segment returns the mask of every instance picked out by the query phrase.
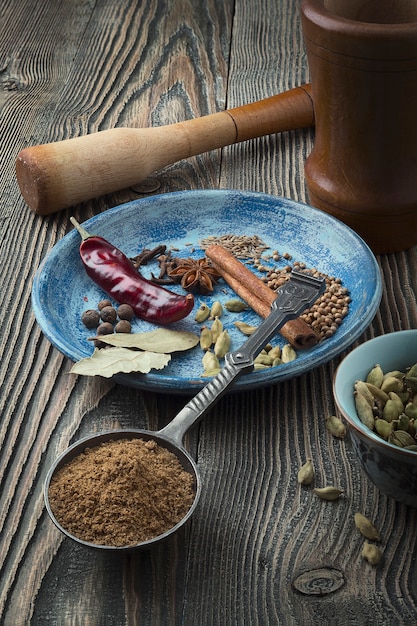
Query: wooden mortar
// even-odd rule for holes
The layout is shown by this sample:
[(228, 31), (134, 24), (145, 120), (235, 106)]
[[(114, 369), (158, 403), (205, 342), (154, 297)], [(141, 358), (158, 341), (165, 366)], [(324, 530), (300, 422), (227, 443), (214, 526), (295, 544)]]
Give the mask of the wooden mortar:
[(362, 236), (376, 253), (398, 252), (417, 244), (417, 1), (410, 0), (302, 0), (301, 11), (302, 26), (310, 71), (315, 114), (316, 133), (314, 147), (305, 164), (306, 181), (311, 203), (346, 223)]

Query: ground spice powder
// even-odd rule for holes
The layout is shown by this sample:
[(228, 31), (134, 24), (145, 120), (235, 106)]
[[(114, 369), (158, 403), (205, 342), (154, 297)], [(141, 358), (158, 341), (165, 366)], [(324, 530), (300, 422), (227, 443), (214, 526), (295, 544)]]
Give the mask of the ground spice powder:
[(185, 516), (194, 501), (194, 478), (189, 472), (185, 471), (175, 455), (154, 441), (136, 438), (111, 440), (86, 450), (57, 471), (49, 485), (49, 500), (52, 511), (61, 526), (79, 539), (95, 544), (119, 547), (133, 545), (153, 538), (169, 530)]

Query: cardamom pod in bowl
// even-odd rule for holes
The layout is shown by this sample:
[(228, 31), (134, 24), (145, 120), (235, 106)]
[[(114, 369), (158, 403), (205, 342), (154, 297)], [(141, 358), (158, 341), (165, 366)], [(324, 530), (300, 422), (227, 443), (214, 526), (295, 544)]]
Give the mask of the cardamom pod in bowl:
[(417, 329), (390, 333), (368, 340), (351, 351), (339, 365), (334, 378), (333, 391), (337, 407), (347, 426), (348, 438), (364, 471), (381, 492), (402, 503), (417, 508)]

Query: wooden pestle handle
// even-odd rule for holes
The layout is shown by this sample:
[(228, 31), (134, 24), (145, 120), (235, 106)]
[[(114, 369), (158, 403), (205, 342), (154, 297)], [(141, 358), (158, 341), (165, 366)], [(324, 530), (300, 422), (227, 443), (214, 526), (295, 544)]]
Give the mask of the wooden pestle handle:
[(87, 200), (135, 185), (154, 172), (176, 161), (228, 145), (260, 136), (314, 125), (314, 113), (310, 85), (303, 85), (272, 97), (239, 107), (186, 121), (160, 127), (146, 128), (115, 128), (71, 139), (25, 148), (18, 154), (16, 162), (16, 176), (23, 197), (31, 209), (41, 215), (47, 215)]

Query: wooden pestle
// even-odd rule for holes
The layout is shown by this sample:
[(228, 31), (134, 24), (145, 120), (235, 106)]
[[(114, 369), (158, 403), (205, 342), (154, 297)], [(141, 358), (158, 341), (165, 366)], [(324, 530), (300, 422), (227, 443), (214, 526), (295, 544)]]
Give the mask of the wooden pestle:
[(260, 136), (314, 125), (314, 112), (310, 85), (303, 85), (285, 92), (247, 105), (174, 124), (150, 128), (116, 128), (62, 141), (25, 148), (18, 154), (16, 162), (16, 176), (23, 197), (31, 209), (41, 215), (47, 215), (87, 200), (135, 185), (154, 172), (172, 163), (198, 154)]

